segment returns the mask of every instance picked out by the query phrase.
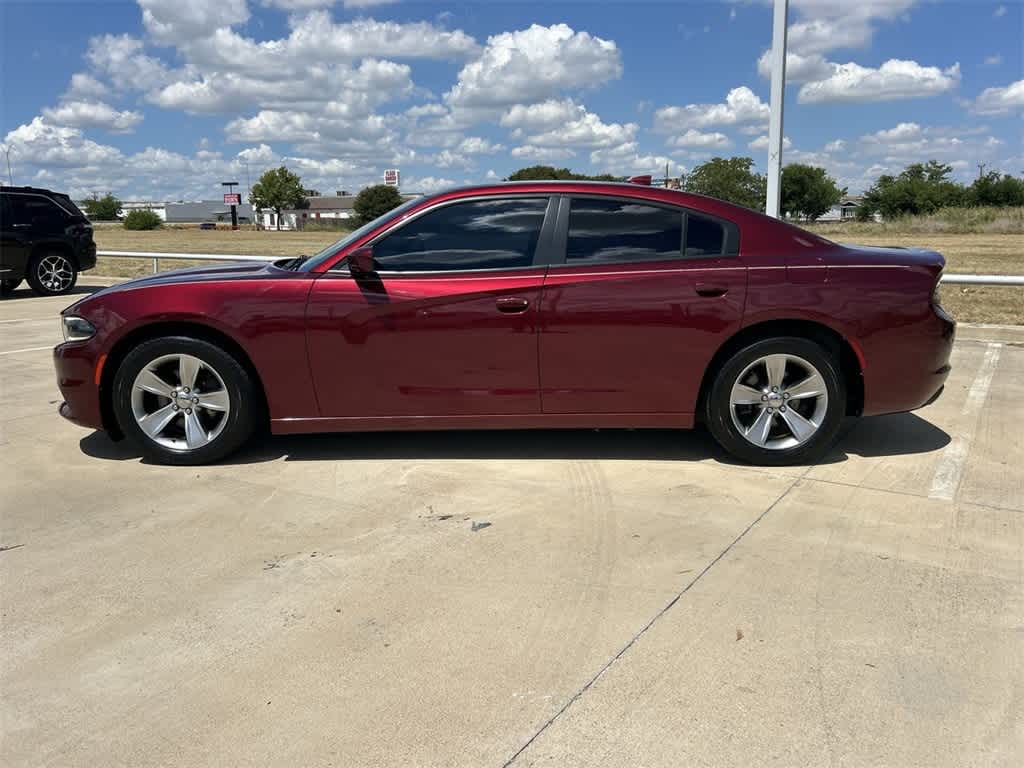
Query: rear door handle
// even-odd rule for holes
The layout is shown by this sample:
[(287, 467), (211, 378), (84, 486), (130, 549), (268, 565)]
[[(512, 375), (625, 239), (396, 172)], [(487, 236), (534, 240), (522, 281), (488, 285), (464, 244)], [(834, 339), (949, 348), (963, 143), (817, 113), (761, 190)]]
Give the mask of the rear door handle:
[(501, 297), (496, 300), (496, 308), (503, 313), (512, 314), (519, 314), (525, 312), (529, 306), (529, 300), (519, 297)]
[(695, 286), (695, 290), (698, 295), (705, 297), (719, 297), (724, 295), (728, 292), (728, 288), (719, 284), (699, 282)]

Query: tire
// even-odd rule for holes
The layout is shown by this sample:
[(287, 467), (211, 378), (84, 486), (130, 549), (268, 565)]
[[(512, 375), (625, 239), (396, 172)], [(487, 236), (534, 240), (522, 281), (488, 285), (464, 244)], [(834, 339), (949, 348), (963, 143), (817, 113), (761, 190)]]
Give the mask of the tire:
[[(114, 412), (121, 430), (147, 459), (160, 464), (195, 465), (216, 462), (240, 448), (253, 433), (259, 411), (258, 391), (250, 375), (235, 357), (216, 345), (203, 340), (182, 336), (173, 336), (146, 341), (132, 350), (121, 363), (115, 375), (112, 395)], [(185, 389), (190, 377), (192, 385)]]
[(21, 283), (22, 279), (4, 279), (0, 281), (0, 296), (6, 297), (13, 293)]
[(762, 465), (786, 465), (812, 462), (823, 457), (834, 443), (845, 416), (847, 393), (836, 355), (814, 341), (799, 337), (776, 337), (753, 343), (732, 355), (715, 374), (704, 405), (705, 422), (720, 445), (732, 455), (748, 463)]
[(67, 294), (72, 290), (77, 282), (79, 272), (76, 263), (72, 257), (60, 251), (50, 251), (38, 254), (30, 260), (29, 267), (26, 277), (33, 291), (37, 294), (43, 296), (53, 296)]

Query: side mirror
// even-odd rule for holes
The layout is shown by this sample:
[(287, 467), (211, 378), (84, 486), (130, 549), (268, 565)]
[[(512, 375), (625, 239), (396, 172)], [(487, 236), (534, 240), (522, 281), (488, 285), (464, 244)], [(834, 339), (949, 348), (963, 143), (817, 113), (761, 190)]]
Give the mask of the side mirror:
[(348, 254), (347, 258), (347, 262), (350, 272), (355, 276), (362, 276), (371, 274), (375, 272), (375, 264), (373, 256), (373, 250), (371, 246), (364, 246)]

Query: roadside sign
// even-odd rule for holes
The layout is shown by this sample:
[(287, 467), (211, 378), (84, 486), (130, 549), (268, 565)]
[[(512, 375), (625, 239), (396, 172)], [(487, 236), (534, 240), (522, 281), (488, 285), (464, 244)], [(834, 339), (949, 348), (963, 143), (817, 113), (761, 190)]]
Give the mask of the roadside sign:
[(224, 204), (229, 205), (241, 205), (241, 197), (239, 193), (225, 193), (223, 196), (223, 200)]
[(400, 171), (397, 169), (387, 169), (384, 173), (384, 181), (385, 185), (394, 186), (399, 186), (400, 180)]

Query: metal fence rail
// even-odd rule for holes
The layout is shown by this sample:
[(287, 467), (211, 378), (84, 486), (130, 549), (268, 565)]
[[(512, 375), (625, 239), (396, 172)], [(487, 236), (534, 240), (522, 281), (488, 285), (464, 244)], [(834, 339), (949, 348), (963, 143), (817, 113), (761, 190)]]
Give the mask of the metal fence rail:
[[(158, 272), (160, 259), (207, 261), (270, 262), (285, 258), (287, 256), (264, 256), (224, 254), (178, 253), (154, 252), (98, 251), (96, 256), (103, 257), (151, 259), (154, 273)], [(1024, 286), (1024, 275), (990, 275), (944, 274), (941, 281), (943, 284), (1017, 286)]]

